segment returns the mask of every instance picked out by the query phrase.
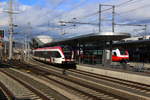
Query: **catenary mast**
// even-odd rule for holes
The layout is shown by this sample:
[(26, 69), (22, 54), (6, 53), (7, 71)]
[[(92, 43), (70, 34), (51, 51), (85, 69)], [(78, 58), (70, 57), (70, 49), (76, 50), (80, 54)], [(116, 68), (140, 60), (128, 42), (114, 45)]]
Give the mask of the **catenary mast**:
[(9, 60), (12, 60), (12, 55), (13, 51), (12, 53), (13, 49), (13, 9), (12, 5), (13, 1), (11, 0), (9, 0), (9, 8), (8, 12), (9, 16)]

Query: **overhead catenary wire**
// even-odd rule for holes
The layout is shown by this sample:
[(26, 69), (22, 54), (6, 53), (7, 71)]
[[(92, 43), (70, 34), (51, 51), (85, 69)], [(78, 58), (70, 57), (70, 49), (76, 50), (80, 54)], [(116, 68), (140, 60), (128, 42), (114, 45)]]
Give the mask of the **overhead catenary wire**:
[[(80, 5), (84, 4), (87, 0), (83, 0), (81, 3), (78, 4), (74, 7), (71, 8), (71, 10), (69, 12), (65, 12), (65, 13), (69, 13), (71, 11), (77, 8), (77, 7), (79, 7)], [(55, 9), (57, 9), (59, 6), (64, 3), (64, 0), (63, 0), (57, 4), (57, 6), (53, 7), (53, 8), (50, 13), (54, 12)], [(61, 15), (64, 15), (62, 13), (55, 16), (54, 16), (54, 19), (55, 19), (62, 16)], [(47, 13), (49, 13), (49, 11)], [(64, 12), (63, 13), (64, 13)]]
[(52, 13), (60, 6), (65, 2), (66, 2), (66, 0), (62, 0), (49, 11), (46, 13)]
[[(116, 15), (120, 18), (125, 20), (125, 21), (129, 20), (128, 21), (130, 20), (131, 21), (130, 24), (131, 22), (135, 23), (135, 20), (131, 20), (130, 17), (125, 17), (124, 15), (129, 13), (134, 12), (138, 10), (142, 10), (144, 8), (150, 7), (150, 4), (145, 4), (147, 5), (143, 5), (139, 7), (138, 7), (125, 11), (124, 11), (117, 13), (115, 12)], [(132, 2), (132, 4), (138, 1), (139, 1), (139, 2), (138, 3), (141, 1), (141, 0), (140, 1), (139, 0), (135, 0), (137, 1)], [(129, 4), (128, 3), (128, 5), (129, 5)], [(126, 6), (127, 6), (127, 5), (126, 4)], [(137, 21), (136, 20), (136, 22), (137, 22)], [(143, 25), (142, 24), (142, 26), (143, 26)]]
[(86, 1), (89, 1), (87, 0), (83, 0), (83, 1), (75, 6), (74, 6), (67, 12), (65, 11), (60, 14), (59, 14), (55, 16), (54, 15), (54, 19), (61, 17), (63, 17), (60, 15), (64, 15), (69, 13), (75, 9), (76, 9), (82, 5), (83, 3), (84, 5)]
[(140, 10), (144, 8), (150, 7), (150, 4), (146, 4), (146, 5), (141, 6), (130, 10), (118, 13), (119, 15), (124, 14), (126, 14), (130, 12), (134, 12), (140, 9)]
[[(67, 13), (67, 14), (73, 10), (81, 6), (82, 4), (85, 4), (86, 1), (88, 1), (88, 0), (82, 0), (81, 3), (79, 3), (72, 7), (71, 10), (69, 10), (69, 12), (63, 12), (63, 13)], [(58, 14), (58, 15), (54, 16), (54, 19), (59, 18), (59, 17), (63, 17), (61, 15), (65, 15), (61, 13), (61, 14)], [(48, 27), (50, 23), (48, 22)], [(54, 23), (51, 23), (51, 24), (54, 24)], [(68, 27), (67, 25), (66, 27)], [(69, 26), (69, 27), (71, 27)], [(63, 0), (62, 0), (63, 1)], [(61, 3), (62, 4), (62, 3)], [(58, 6), (58, 5), (57, 6)], [(56, 8), (56, 7), (55, 8)], [(58, 7), (57, 8), (58, 8)], [(59, 27), (59, 26), (58, 26)]]
[[(131, 1), (133, 3), (140, 1), (142, 0), (130, 0), (126, 1), (115, 6), (118, 7), (122, 7), (124, 4), (125, 6), (129, 5), (129, 2), (131, 5)], [(133, 1), (134, 1), (135, 2), (133, 2)]]
[[(123, 19), (129, 20), (129, 19), (124, 17), (124, 15), (130, 13), (130, 12), (134, 12), (138, 10), (140, 10), (144, 8), (150, 7), (150, 4), (146, 4), (148, 5), (145, 5), (138, 7), (125, 11), (117, 13), (114, 13), (121, 18), (123, 17)], [(127, 6), (131, 4), (136, 3), (138, 1), (140, 1), (138, 3), (141, 1), (143, 0), (141, 0), (137, 0), (133, 2), (125, 6)], [(121, 7), (122, 7), (122, 6), (121, 5)]]
[(126, 7), (133, 4), (138, 3), (144, 1), (142, 0), (134, 0), (134, 1), (126, 3), (126, 5), (125, 3), (123, 7), (123, 5), (117, 7), (120, 7), (118, 8)]
[[(123, 5), (129, 4), (131, 2), (136, 1), (136, 2), (140, 0), (129, 0), (124, 2), (123, 2), (115, 6), (117, 7), (121, 7)], [(100, 13), (98, 10), (97, 12), (87, 15), (79, 17), (76, 19), (81, 19), (87, 17), (93, 16), (99, 13)], [(112, 8), (113, 7), (102, 10), (101, 13), (112, 9)], [(57, 15), (55, 18), (58, 17)], [(85, 0), (85, 1), (86, 1), (87, 0)], [(84, 22), (83, 21), (83, 23), (84, 23)]]
[[(113, 5), (104, 5), (107, 6), (113, 6), (111, 7), (97, 12), (96, 11), (93, 15), (93, 13), (90, 15), (81, 16), (80, 19), (84, 17), (89, 17), (97, 14), (102, 12), (110, 10), (114, 8)], [(99, 25), (95, 23), (89, 23), (81, 22), (77, 21), (79, 22), (71, 21), (62, 21), (65, 23), (69, 23), (82, 24), (86, 24), (95, 25)], [(126, 1), (117, 5), (117, 7), (121, 7), (119, 6), (124, 5), (132, 1), (135, 1), (133, 0), (130, 0)], [(136, 1), (137, 1), (138, 0), (136, 0)], [(78, 18), (79, 20), (79, 17)]]
[[(99, 11), (93, 13), (83, 16), (77, 18), (80, 19), (93, 16), (99, 13), (100, 13)], [(128, 2), (136, 1), (134, 0), (130, 0), (123, 2), (115, 6), (116, 7), (122, 7), (120, 6), (130, 3)], [(101, 13), (103, 12), (113, 9), (111, 8), (113, 7), (102, 10)], [(136, 0), (137, 1), (135, 2), (139, 1), (140, 0)]]
[[(133, 1), (134, 1), (135, 4), (135, 2), (139, 1), (139, 0), (129, 0), (124, 2), (123, 2), (115, 6), (117, 7), (120, 8), (118, 7), (123, 7), (123, 5), (126, 6), (130, 4), (131, 1), (133, 4)], [(83, 16), (76, 18), (79, 19), (90, 17), (95, 15), (99, 13), (100, 13), (100, 11), (96, 11), (98, 12), (93, 13)], [(108, 8), (101, 11), (101, 13), (112, 9), (112, 7), (110, 8)], [(81, 22), (79, 23), (83, 24), (81, 23), (86, 24), (87, 24), (87, 23)], [(88, 24), (92, 24), (90, 23), (88, 23)], [(76, 22), (76, 24), (77, 24), (77, 23)], [(95, 23), (94, 22), (94, 24), (95, 24)]]

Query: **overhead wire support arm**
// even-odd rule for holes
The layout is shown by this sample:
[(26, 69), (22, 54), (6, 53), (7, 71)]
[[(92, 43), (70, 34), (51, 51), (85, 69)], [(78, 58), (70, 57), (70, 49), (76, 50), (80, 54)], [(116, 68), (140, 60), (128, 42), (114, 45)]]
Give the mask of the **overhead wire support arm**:
[(145, 27), (145, 25), (139, 24), (116, 24), (116, 23), (113, 25), (125, 26), (141, 26)]
[(146, 39), (147, 31), (147, 25), (145, 24), (146, 25), (138, 24), (116, 24), (114, 25), (123, 26), (132, 26), (139, 27), (143, 27), (145, 28), (141, 29), (145, 31), (143, 35), (143, 38)]
[(58, 21), (61, 23), (68, 23), (73, 24), (71, 23), (76, 24), (86, 24), (95, 25), (99, 25), (96, 23), (92, 23), (84, 22), (80, 22), (68, 21)]

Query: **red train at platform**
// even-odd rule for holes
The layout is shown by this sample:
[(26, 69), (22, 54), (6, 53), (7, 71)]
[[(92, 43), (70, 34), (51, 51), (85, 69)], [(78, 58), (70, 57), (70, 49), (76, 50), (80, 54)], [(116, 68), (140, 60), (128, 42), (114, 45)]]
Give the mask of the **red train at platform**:
[(128, 62), (129, 60), (129, 54), (127, 50), (124, 50), (116, 48), (117, 49), (113, 49), (112, 52), (112, 61), (117, 62), (122, 62), (120, 63), (124, 62)]
[[(110, 57), (110, 50), (81, 50), (80, 55), (79, 55), (81, 59), (81, 63), (87, 63), (91, 64), (89, 63), (94, 64), (100, 64), (102, 61), (102, 59), (108, 59), (106, 60), (110, 59), (109, 55)], [(129, 60), (129, 54), (127, 50), (119, 49), (118, 48), (114, 48), (112, 51), (112, 56), (111, 54), (112, 60), (112, 62), (114, 62), (127, 63)], [(106, 57), (103, 57), (104, 56)]]

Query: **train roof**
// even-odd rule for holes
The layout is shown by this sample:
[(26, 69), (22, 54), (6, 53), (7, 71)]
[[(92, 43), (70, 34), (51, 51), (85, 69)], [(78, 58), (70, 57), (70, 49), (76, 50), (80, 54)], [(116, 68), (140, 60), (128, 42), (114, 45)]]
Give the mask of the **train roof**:
[(61, 40), (53, 42), (48, 43), (43, 45), (42, 47), (51, 45), (60, 44), (71, 44), (79, 42), (84, 42), (89, 43), (95, 41), (111, 41), (122, 40), (122, 39), (130, 37), (130, 34), (128, 33), (112, 32), (100, 32), (98, 33), (94, 33), (83, 35), (78, 36), (70, 38), (68, 38)]

